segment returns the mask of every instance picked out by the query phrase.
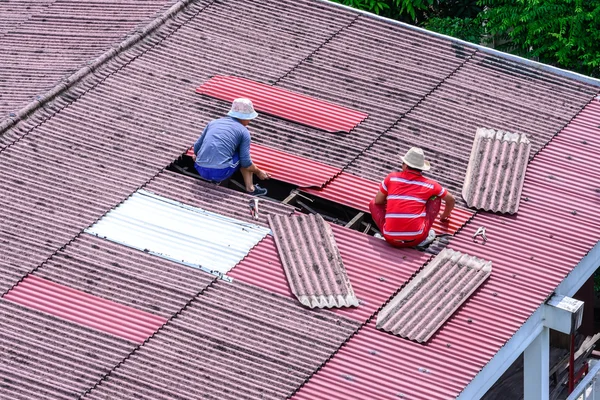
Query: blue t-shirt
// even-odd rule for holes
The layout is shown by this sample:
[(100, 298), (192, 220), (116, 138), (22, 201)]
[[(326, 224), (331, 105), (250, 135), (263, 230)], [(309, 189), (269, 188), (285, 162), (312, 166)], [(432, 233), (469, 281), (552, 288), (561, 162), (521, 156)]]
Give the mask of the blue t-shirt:
[(209, 122), (201, 135), (194, 145), (194, 152), (196, 155), (196, 164), (202, 167), (220, 169), (234, 166), (232, 160), (234, 154), (238, 152), (241, 167), (246, 168), (252, 166), (252, 161), (250, 157), (250, 145), (251, 139), (249, 130), (236, 119), (229, 117), (225, 117)]

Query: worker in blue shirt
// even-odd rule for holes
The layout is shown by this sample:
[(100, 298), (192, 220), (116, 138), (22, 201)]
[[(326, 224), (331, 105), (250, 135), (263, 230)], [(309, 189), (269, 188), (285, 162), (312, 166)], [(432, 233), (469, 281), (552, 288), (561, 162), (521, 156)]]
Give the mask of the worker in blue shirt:
[(250, 151), (251, 136), (247, 126), (251, 120), (258, 116), (251, 101), (245, 98), (238, 98), (233, 101), (232, 106), (226, 117), (209, 122), (201, 135), (194, 145), (195, 167), (201, 177), (209, 181), (220, 182), (232, 176), (238, 168), (243, 176), (245, 187), (249, 194), (257, 196), (265, 196), (268, 190), (252, 183), (254, 174), (261, 180), (270, 178), (269, 174), (257, 167), (251, 160)]

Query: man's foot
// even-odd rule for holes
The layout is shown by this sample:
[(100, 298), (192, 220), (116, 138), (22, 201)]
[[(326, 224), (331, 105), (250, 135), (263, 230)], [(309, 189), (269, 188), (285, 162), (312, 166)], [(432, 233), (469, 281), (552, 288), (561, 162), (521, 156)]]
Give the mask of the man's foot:
[(434, 229), (430, 229), (430, 230), (426, 239), (421, 242), (421, 243), (416, 246), (419, 248), (421, 248), (426, 247), (434, 241), (436, 237), (436, 233)]
[(374, 235), (374, 237), (382, 240), (386, 240), (385, 239), (381, 234), (376, 232)]
[(254, 196), (265, 196), (267, 193), (268, 192), (266, 188), (263, 188), (261, 187), (257, 184), (255, 184), (254, 187), (254, 191), (250, 192), (247, 193)]

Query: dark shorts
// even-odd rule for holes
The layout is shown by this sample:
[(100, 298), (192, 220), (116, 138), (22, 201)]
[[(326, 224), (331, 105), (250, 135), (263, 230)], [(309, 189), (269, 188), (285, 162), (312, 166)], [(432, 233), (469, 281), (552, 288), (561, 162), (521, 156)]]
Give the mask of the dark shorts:
[(197, 171), (202, 178), (206, 180), (216, 182), (220, 182), (231, 177), (240, 167), (239, 153), (233, 153), (232, 160), (229, 167), (223, 168), (207, 168), (194, 164)]

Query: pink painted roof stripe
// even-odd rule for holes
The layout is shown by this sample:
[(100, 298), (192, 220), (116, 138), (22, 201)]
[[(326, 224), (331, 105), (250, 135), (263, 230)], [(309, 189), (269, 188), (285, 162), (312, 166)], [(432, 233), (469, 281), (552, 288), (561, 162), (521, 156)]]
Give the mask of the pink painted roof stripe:
[(50, 314), (63, 319), (139, 343), (143, 342), (168, 320), (166, 318), (158, 316), (126, 306), (61, 285), (33, 275), (29, 275), (2, 297), (8, 300)]
[[(252, 143), (251, 146), (251, 157), (254, 163), (262, 169), (270, 174), (272, 178), (295, 185), (301, 188), (321, 188), (338, 174), (341, 173), (341, 169), (319, 162), (289, 153), (284, 152), (270, 147)], [(193, 156), (193, 148), (189, 148), (185, 155)]]
[[(363, 323), (400, 287), (429, 259), (431, 255), (412, 249), (397, 249), (390, 246), (381, 240), (331, 223), (331, 227), (347, 273), (360, 304), (358, 307), (331, 310), (336, 313)], [(267, 236), (235, 267), (229, 272), (228, 276), (263, 288), (276, 293), (294, 298), (295, 296), (290, 291), (284, 271), (275, 246), (274, 240), (271, 236)]]
[[(363, 212), (370, 213), (368, 205), (379, 189), (379, 183), (344, 172), (342, 172), (321, 189), (303, 189), (304, 192), (341, 204), (351, 207)], [(434, 223), (433, 227), (438, 234), (453, 234), (469, 220), (473, 215), (473, 211), (462, 209), (457, 207), (454, 210), (450, 219), (449, 223), (441, 223), (438, 218)]]
[(299, 123), (332, 132), (349, 132), (369, 115), (365, 113), (357, 111), (308, 96), (243, 78), (230, 76), (215, 76), (197, 88), (196, 92), (227, 101), (232, 101), (236, 98), (243, 97), (251, 99), (256, 110), (262, 112)]

